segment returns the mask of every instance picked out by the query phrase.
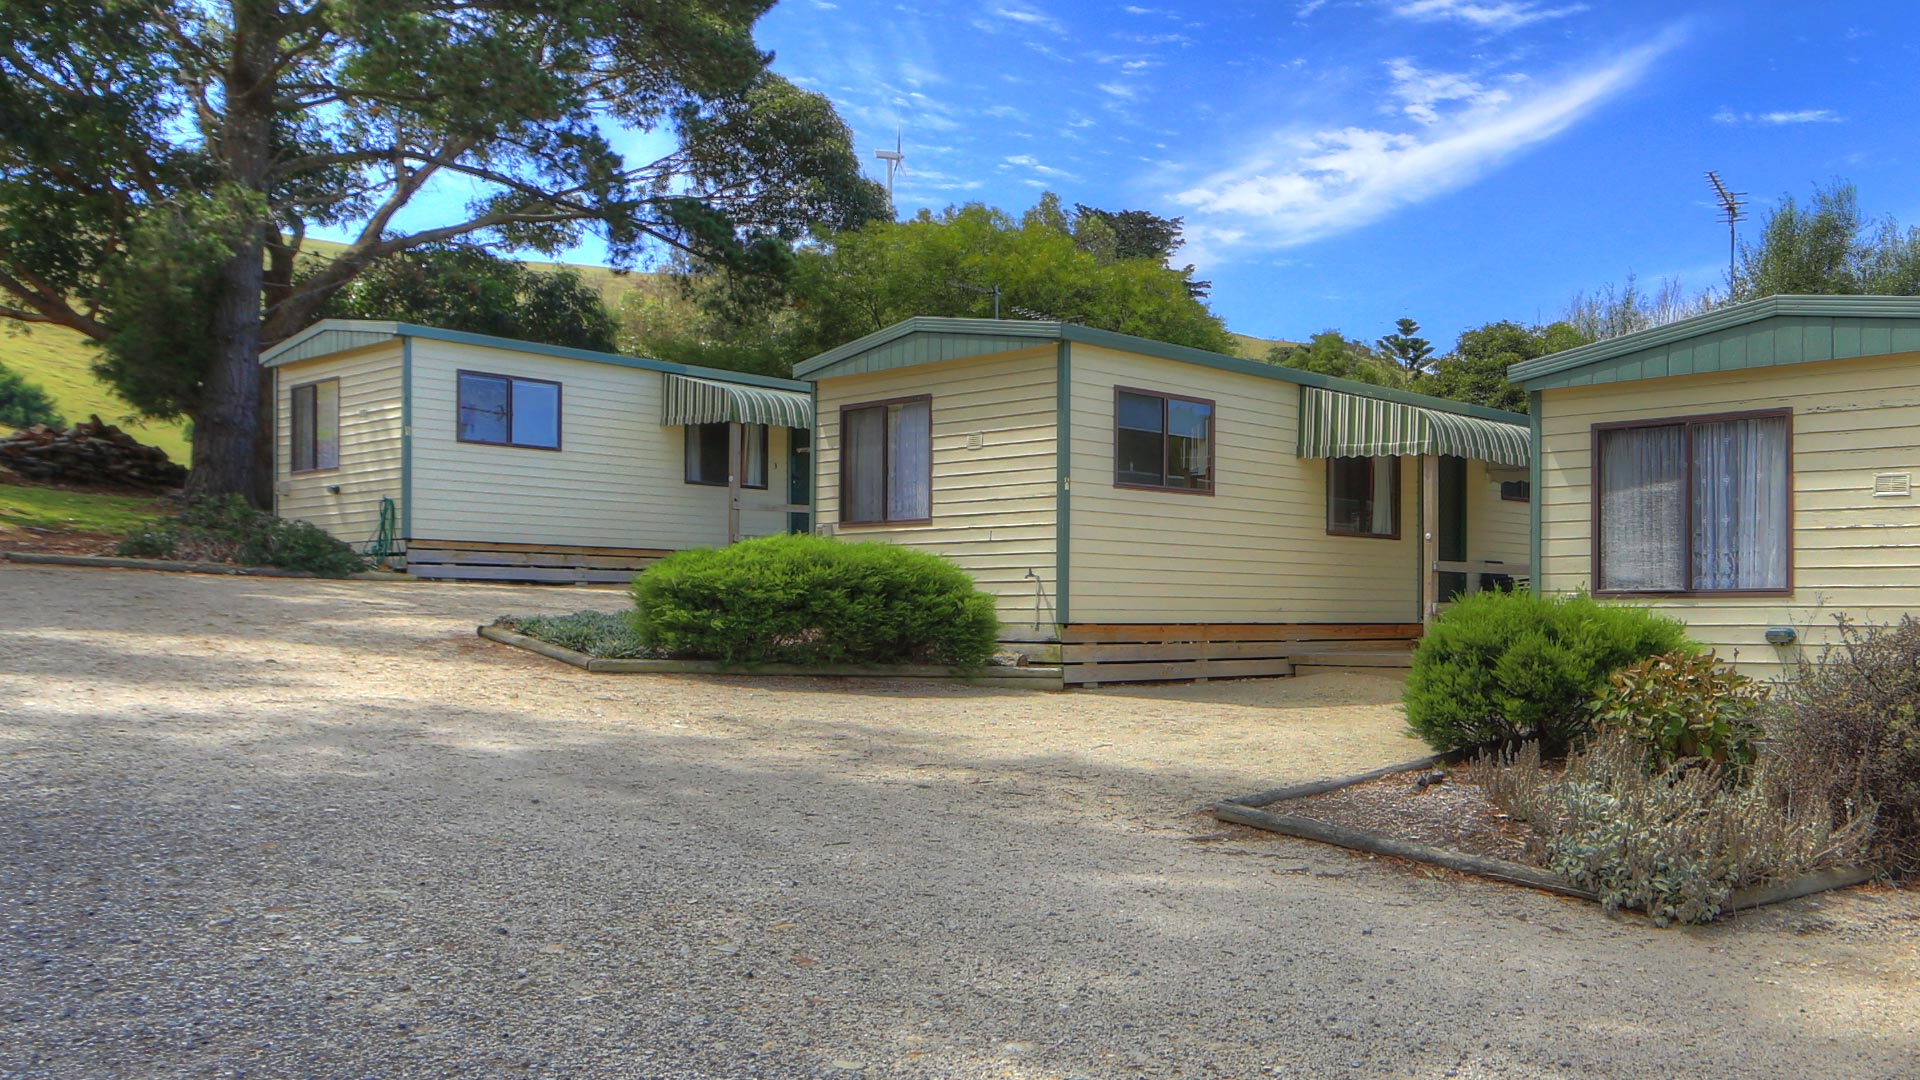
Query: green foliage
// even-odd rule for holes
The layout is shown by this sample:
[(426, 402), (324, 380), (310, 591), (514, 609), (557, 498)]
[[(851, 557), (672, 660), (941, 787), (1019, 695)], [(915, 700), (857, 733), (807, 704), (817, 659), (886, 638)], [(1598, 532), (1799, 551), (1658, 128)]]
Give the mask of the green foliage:
[(1766, 217), (1757, 243), (1742, 244), (1732, 291), (1735, 300), (1747, 300), (1778, 294), (1857, 294), (1920, 295), (1920, 228), (1902, 229), (1892, 217), (1870, 221), (1861, 214), (1855, 185), (1837, 181), (1830, 187), (1816, 186), (1807, 206), (1786, 195)]
[(65, 419), (57, 410), (50, 395), (38, 384), (30, 382), (4, 364), (0, 364), (0, 429), (23, 428), (39, 424), (64, 427)]
[(1825, 805), (1793, 797), (1789, 763), (1770, 753), (1757, 762), (1747, 783), (1730, 782), (1718, 766), (1648, 768), (1644, 745), (1623, 731), (1596, 738), (1587, 751), (1570, 757), (1565, 773), (1532, 802), (1530, 824), (1547, 834), (1546, 852), (1549, 869), (1598, 894), (1605, 907), (1642, 909), (1658, 924), (1707, 922), (1724, 910), (1735, 889), (1787, 880), (1818, 870), (1853, 864), (1863, 855), (1873, 825), (1870, 808), (1835, 818)]
[(1271, 348), (1265, 358), (1269, 363), (1375, 385), (1404, 388), (1409, 385), (1408, 374), (1392, 360), (1378, 355), (1363, 342), (1345, 338), (1338, 330), (1328, 329), (1312, 336), (1306, 344), (1280, 344)]
[[(886, 213), (884, 194), (861, 174), (850, 136), (827, 100), (772, 74), (751, 30), (773, 0), (505, 0), (479, 5), (441, 0), (219, 4), (166, 0), (140, 4), (0, 0), (0, 184), (0, 314), (51, 321), (109, 347), (100, 369), (126, 398), (151, 417), (191, 416), (197, 425), (194, 485), (222, 492), (254, 489), (257, 351), (304, 328), (337, 291), (386, 257), (442, 240), (553, 254), (597, 233), (620, 267), (675, 249), (741, 273), (777, 273), (792, 259), (788, 247), (816, 224), (842, 229)], [(470, 196), (464, 210), (413, 233), (396, 229), (412, 199), (451, 180)], [(343, 231), (354, 239), (321, 268), (296, 277), (309, 226)], [(629, 159), (609, 133), (623, 146), (673, 144), (660, 158)]]
[(783, 535), (741, 542), (725, 548), (682, 551), (659, 561), (635, 579), (636, 625), (642, 643), (666, 655), (741, 663), (847, 664), (926, 663), (967, 666), (983, 664), (995, 650), (998, 628), (992, 597), (978, 590), (965, 572), (939, 556), (887, 543), (851, 543), (806, 535)]
[(1428, 340), (1418, 336), (1421, 326), (1412, 318), (1402, 318), (1396, 321), (1396, 333), (1379, 338), (1375, 344), (1378, 355), (1390, 360), (1409, 376), (1417, 376), (1428, 372), (1431, 368), (1432, 345)]
[(318, 315), (322, 317), (391, 320), (575, 348), (609, 352), (617, 349), (616, 324), (597, 291), (570, 270), (539, 271), (468, 245), (435, 244), (387, 257), (337, 292)]
[(1189, 289), (1191, 270), (1170, 270), (1158, 257), (1124, 257), (1107, 221), (1116, 214), (1080, 221), (1062, 213), (1056, 197), (1049, 194), (1021, 219), (977, 203), (899, 222), (878, 221), (838, 234), (821, 233), (796, 255), (783, 289), (743, 293), (733, 276), (696, 261), (681, 267), (684, 286), (701, 311), (691, 322), (662, 319), (659, 307), (640, 300), (622, 317), (627, 348), (662, 359), (786, 375), (796, 362), (914, 316), (991, 317), (994, 312), (993, 288), (998, 285), (1003, 318), (1077, 321), (1088, 326), (1234, 355), (1238, 343)]
[(118, 548), (123, 556), (231, 563), (247, 566), (275, 567), (338, 578), (368, 569), (366, 561), (349, 546), (308, 522), (283, 519), (253, 508), (237, 495), (196, 501), (175, 517), (165, 519), (130, 533)]
[(1725, 301), (1710, 290), (1689, 294), (1677, 278), (1663, 278), (1655, 289), (1649, 292), (1640, 288), (1635, 275), (1628, 273), (1624, 286), (1617, 288), (1610, 283), (1592, 293), (1580, 292), (1570, 301), (1563, 321), (1587, 341), (1603, 340), (1665, 324), (1708, 312)]
[(1886, 864), (1906, 874), (1920, 873), (1920, 620), (1908, 614), (1895, 626), (1859, 626), (1842, 621), (1840, 642), (1822, 656), (1802, 664), (1795, 677), (1787, 681), (1777, 703), (1778, 740), (1784, 756), (1800, 764), (1822, 798), (1837, 812), (1869, 802), (1878, 805), (1878, 854)]
[(506, 617), (496, 620), (494, 625), (596, 658), (611, 659), (642, 659), (657, 655), (641, 641), (630, 615), (587, 610), (565, 615)]
[(1591, 339), (1566, 322), (1531, 327), (1510, 321), (1500, 321), (1461, 332), (1454, 349), (1435, 363), (1431, 375), (1416, 382), (1412, 389), (1435, 396), (1521, 413), (1529, 411), (1526, 392), (1507, 380), (1506, 370), (1512, 364), (1587, 344)]
[(1536, 739), (1552, 754), (1582, 743), (1592, 730), (1590, 704), (1614, 671), (1654, 655), (1690, 650), (1681, 624), (1642, 608), (1598, 603), (1586, 596), (1542, 597), (1530, 592), (1481, 592), (1455, 602), (1424, 635), (1416, 648), (1404, 699), (1413, 732), (1438, 750)]
[(1752, 741), (1758, 730), (1757, 714), (1771, 688), (1737, 672), (1707, 653), (1682, 651), (1654, 656), (1613, 672), (1592, 708), (1595, 725), (1601, 731), (1621, 731), (1647, 748), (1650, 760), (1661, 767), (1686, 759), (1707, 759), (1720, 764), (1745, 765), (1753, 759)]

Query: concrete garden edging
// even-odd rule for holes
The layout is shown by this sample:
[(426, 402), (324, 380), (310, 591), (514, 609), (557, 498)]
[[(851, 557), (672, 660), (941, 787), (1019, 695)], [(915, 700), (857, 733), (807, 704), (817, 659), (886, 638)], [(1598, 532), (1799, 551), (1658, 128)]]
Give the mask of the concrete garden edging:
[(497, 626), (479, 626), (478, 636), (495, 642), (525, 649), (597, 674), (700, 674), (850, 678), (886, 678), (948, 680), (979, 686), (1045, 690), (1062, 690), (1062, 672), (1057, 668), (986, 667), (978, 669), (963, 669), (933, 665), (811, 666), (776, 664), (752, 666), (732, 665), (716, 661), (654, 659), (607, 659), (594, 657)]
[[(1224, 800), (1213, 805), (1210, 813), (1219, 820), (1363, 852), (1400, 858), (1598, 903), (1598, 895), (1548, 871), (1507, 860), (1474, 855), (1269, 810), (1273, 805), (1333, 791), (1400, 773), (1418, 771), (1461, 756), (1458, 752), (1437, 754), (1336, 779), (1298, 784)], [(1855, 867), (1817, 871), (1786, 882), (1735, 890), (1722, 914), (1757, 908), (1826, 891), (1865, 883), (1879, 874), (1871, 868)]]
[(5, 552), (5, 557), (10, 561), (28, 565), (50, 565), (229, 575), (334, 580), (417, 581), (405, 573), (373, 571), (358, 572), (342, 578), (330, 578), (310, 572), (268, 567), (254, 567), (223, 563), (179, 561), (109, 556), (90, 556), (26, 552)]

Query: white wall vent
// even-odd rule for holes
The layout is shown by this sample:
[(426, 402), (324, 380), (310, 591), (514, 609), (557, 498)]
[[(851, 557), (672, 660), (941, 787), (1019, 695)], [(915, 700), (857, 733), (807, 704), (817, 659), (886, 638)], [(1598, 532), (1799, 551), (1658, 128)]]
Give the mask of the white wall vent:
[(1912, 493), (1911, 478), (1908, 473), (1880, 473), (1875, 475), (1873, 492), (1875, 497), (1910, 497)]
[(978, 450), (984, 448), (984, 432), (976, 431), (968, 434), (966, 444), (967, 450)]

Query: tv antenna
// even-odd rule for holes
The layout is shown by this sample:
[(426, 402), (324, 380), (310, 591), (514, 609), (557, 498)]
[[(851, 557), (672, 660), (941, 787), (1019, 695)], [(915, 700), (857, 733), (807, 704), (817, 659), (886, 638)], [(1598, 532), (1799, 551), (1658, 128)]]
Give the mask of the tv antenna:
[(1745, 208), (1747, 204), (1743, 197), (1749, 193), (1729, 191), (1716, 170), (1709, 170), (1705, 174), (1713, 189), (1720, 204), (1720, 215), (1729, 227), (1729, 290), (1733, 288), (1736, 269), (1737, 223), (1746, 218)]
[(890, 203), (893, 198), (896, 174), (904, 169), (904, 156), (901, 132), (897, 128), (896, 137), (896, 147), (891, 150), (882, 149), (875, 152), (875, 157), (886, 162), (887, 176), (887, 187)]
[(959, 281), (950, 280), (947, 284), (951, 287), (991, 295), (993, 302), (993, 318), (997, 320), (1001, 319), (1001, 307), (1002, 289), (1000, 285), (996, 283), (990, 287), (985, 287)]

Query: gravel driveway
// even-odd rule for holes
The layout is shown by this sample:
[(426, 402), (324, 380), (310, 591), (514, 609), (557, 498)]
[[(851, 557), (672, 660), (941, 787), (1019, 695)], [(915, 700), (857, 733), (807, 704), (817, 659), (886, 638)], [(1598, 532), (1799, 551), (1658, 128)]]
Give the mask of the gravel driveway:
[(617, 591), (223, 578), (0, 565), (0, 1074), (9, 1077), (998, 1077), (1914, 1077), (1920, 1054), (1920, 894), (1878, 889), (1796, 902), (1706, 929), (1663, 931), (1569, 901), (1218, 825), (1195, 811), (1211, 798), (1408, 757), (1388, 680), (1360, 675), (1050, 695), (935, 685), (594, 676), (475, 638), (472, 626), (501, 613), (621, 607)]

